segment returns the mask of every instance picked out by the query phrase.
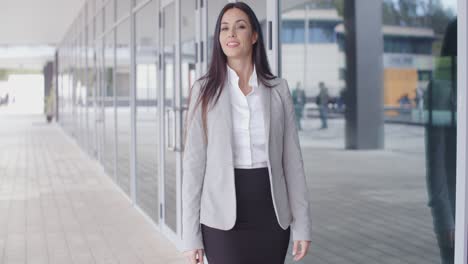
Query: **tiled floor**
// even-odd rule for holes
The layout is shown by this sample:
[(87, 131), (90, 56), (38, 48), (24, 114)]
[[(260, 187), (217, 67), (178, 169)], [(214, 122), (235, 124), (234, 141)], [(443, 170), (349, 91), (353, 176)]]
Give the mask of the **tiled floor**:
[[(60, 264), (103, 263), (135, 264), (146, 263), (182, 264), (187, 262), (170, 242), (154, 229), (130, 203), (97, 163), (88, 157), (58, 126), (45, 124), (42, 117), (19, 117), (13, 118), (0, 116), (0, 263), (14, 264), (18, 263), (29, 264), (56, 263)], [(314, 123), (305, 131), (300, 131), (304, 163), (311, 196), (313, 241), (308, 255), (300, 262), (294, 262), (291, 255), (292, 240), (285, 263), (320, 264), (395, 264), (399, 263), (422, 264), (440, 264), (436, 242), (432, 229), (432, 218), (427, 202), (425, 175), (424, 130), (420, 127), (385, 125), (386, 150), (358, 151), (343, 151), (344, 127), (342, 121), (330, 121), (330, 130), (317, 130), (318, 123)]]
[(161, 263), (183, 264), (187, 262), (173, 245), (166, 239), (138, 212), (105, 174), (97, 163), (86, 156), (72, 140), (66, 136), (58, 126), (46, 124), (41, 116), (31, 117), (13, 117), (1, 116), (0, 123), (0, 263), (11, 264), (53, 264), (79, 264), (86, 263), (103, 264), (120, 263), (118, 264)]

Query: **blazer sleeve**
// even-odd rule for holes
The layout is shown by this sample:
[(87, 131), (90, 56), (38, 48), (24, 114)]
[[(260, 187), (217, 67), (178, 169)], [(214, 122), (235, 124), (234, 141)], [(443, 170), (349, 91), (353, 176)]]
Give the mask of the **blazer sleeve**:
[(182, 245), (181, 252), (203, 248), (202, 237), (200, 223), (200, 211), (202, 187), (205, 173), (206, 157), (206, 145), (204, 141), (201, 114), (201, 103), (195, 106), (200, 90), (200, 82), (196, 81), (192, 88), (190, 102), (188, 108), (185, 141), (183, 153), (182, 194)]
[(292, 98), (287, 81), (283, 80), (284, 84), (282, 88), (284, 112), (285, 116), (283, 143), (283, 153), (282, 160), (288, 196), (293, 219), (291, 224), (292, 240), (306, 240), (311, 241), (311, 218), (309, 197), (309, 192), (307, 187), (302, 155), (299, 140), (297, 126), (295, 120), (295, 112)]

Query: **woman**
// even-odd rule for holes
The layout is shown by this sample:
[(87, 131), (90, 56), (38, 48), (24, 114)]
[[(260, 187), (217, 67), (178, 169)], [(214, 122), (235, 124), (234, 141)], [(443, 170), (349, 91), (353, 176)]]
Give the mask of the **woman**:
[(265, 51), (260, 24), (250, 7), (241, 2), (227, 4), (220, 12), (215, 28), (213, 54), (210, 68), (207, 74), (195, 82), (190, 92), (184, 140), (182, 195), (183, 241), (182, 251), (191, 264), (202, 263), (205, 254), (210, 264), (277, 264), (284, 263), (291, 234), (294, 241), (293, 252), (296, 262), (307, 254), (311, 235), (308, 195), (291, 94), (286, 81), (271, 74)]

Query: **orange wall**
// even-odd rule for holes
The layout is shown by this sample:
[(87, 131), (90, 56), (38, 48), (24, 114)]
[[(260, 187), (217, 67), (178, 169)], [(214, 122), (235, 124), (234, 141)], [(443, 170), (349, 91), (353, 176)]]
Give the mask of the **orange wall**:
[(418, 74), (416, 69), (407, 69), (389, 68), (384, 69), (384, 105), (389, 106), (399, 106), (398, 99), (403, 95), (407, 93), (410, 99), (415, 99), (415, 90), (417, 89), (418, 81)]

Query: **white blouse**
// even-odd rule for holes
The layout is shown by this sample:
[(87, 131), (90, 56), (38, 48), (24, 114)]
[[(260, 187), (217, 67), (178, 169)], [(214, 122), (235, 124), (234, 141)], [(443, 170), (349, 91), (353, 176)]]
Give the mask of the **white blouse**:
[(267, 161), (264, 122), (261, 93), (260, 94), (255, 67), (248, 83), (252, 87), (252, 91), (245, 96), (238, 85), (239, 78), (237, 74), (232, 68), (227, 65), (229, 90), (231, 98), (233, 129), (233, 134), (234, 168), (252, 168), (267, 167)]

